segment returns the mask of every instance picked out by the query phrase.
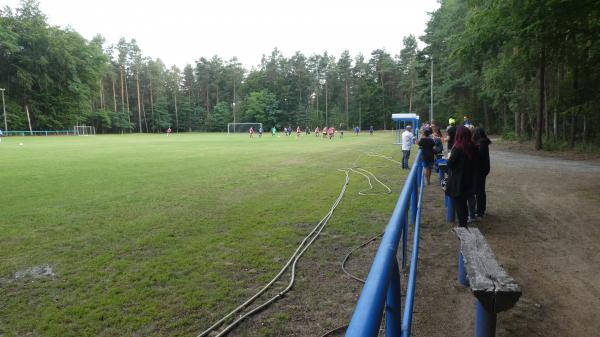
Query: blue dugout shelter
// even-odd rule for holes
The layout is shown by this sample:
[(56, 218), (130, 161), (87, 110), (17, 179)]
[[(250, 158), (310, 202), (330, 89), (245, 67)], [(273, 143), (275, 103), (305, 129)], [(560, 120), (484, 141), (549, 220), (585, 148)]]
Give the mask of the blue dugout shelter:
[(402, 144), (401, 134), (400, 130), (405, 129), (406, 125), (411, 125), (413, 129), (413, 132), (418, 140), (419, 120), (419, 116), (414, 113), (398, 113), (396, 114), (392, 114), (392, 119), (396, 125), (396, 144)]

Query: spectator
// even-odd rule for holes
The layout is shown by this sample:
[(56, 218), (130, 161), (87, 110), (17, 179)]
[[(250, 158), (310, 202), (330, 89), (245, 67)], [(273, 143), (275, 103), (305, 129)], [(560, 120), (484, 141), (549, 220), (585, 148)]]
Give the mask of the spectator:
[(473, 194), (474, 186), (475, 163), (478, 157), (476, 146), (473, 144), (470, 131), (465, 126), (459, 126), (456, 130), (456, 139), (449, 156), (448, 162), (449, 176), (447, 182), (445, 193), (452, 198), (453, 206), (458, 218), (459, 226), (463, 227), (467, 226), (468, 214), (467, 199)]
[(422, 153), (423, 166), (425, 170), (425, 176), (427, 185), (430, 185), (431, 168), (432, 168), (434, 160), (434, 148), (435, 144), (433, 139), (431, 137), (431, 130), (428, 128), (423, 130), (422, 135), (418, 143)]
[(402, 169), (408, 169), (410, 168), (408, 164), (410, 153), (411, 148), (414, 142), (414, 136), (412, 132), (412, 127), (411, 125), (407, 125), (405, 130), (402, 134), (402, 150), (403, 154), (402, 163)]
[(450, 118), (449, 121), (449, 126), (448, 126), (446, 131), (447, 135), (447, 140), (446, 138), (447, 144), (447, 149), (448, 153), (450, 153), (455, 141), (456, 131), (455, 123), (456, 123), (454, 118)]
[(477, 127), (474, 131), (473, 140), (478, 149), (478, 158), (479, 160), (478, 171), (475, 176), (475, 188), (476, 210), (476, 216), (481, 217), (485, 214), (486, 208), (486, 198), (485, 185), (487, 176), (490, 170), (489, 146), (491, 142), (488, 138), (483, 128)]
[(433, 126), (433, 130), (432, 137), (434, 141), (434, 153), (435, 159), (439, 159), (442, 157), (443, 153), (443, 138), (440, 130), (438, 126)]
[(472, 125), (471, 120), (470, 122), (470, 117), (467, 115), (465, 115), (463, 119), (464, 119), (464, 123), (463, 121), (464, 126), (468, 126)]

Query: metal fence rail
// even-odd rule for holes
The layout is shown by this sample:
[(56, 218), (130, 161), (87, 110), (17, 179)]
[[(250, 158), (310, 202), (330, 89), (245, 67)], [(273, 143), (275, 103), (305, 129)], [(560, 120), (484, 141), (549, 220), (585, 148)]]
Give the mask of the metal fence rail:
[[(409, 336), (412, 319), (412, 311), (416, 280), (420, 218), (420, 211), (422, 192), (422, 154), (419, 150), (388, 224), (355, 309), (346, 333), (346, 337), (366, 337), (378, 335), (384, 308), (386, 313), (386, 336)], [(411, 223), (415, 225), (413, 245), (407, 288), (407, 295), (404, 313), (402, 319), (401, 300), (400, 270), (397, 259), (398, 246), (402, 237), (402, 266), (405, 267), (408, 242), (408, 230), (409, 216)]]
[(51, 130), (47, 131), (4, 131), (4, 136), (47, 136), (68, 135), (73, 135), (75, 134), (73, 130)]

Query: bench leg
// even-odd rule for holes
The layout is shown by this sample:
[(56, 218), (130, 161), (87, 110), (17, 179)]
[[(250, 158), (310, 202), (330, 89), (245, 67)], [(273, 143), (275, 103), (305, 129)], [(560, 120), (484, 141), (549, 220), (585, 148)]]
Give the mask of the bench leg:
[(464, 261), (462, 253), (459, 250), (458, 259), (458, 282), (462, 285), (466, 287), (469, 286), (469, 281), (466, 275), (464, 268)]
[(476, 318), (475, 337), (495, 337), (496, 326), (496, 322), (497, 314), (488, 312), (478, 300), (476, 300)]

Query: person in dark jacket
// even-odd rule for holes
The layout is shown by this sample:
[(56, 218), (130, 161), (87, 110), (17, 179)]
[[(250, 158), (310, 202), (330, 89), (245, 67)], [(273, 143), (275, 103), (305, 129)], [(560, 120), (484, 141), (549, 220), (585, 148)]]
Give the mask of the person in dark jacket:
[(474, 131), (473, 140), (478, 149), (478, 169), (475, 175), (475, 184), (476, 212), (477, 216), (481, 217), (485, 214), (486, 206), (486, 198), (485, 185), (487, 176), (490, 171), (490, 167), (489, 146), (491, 142), (488, 138), (483, 128), (477, 127)]
[(464, 227), (467, 225), (468, 214), (467, 199), (474, 194), (474, 177), (476, 162), (478, 159), (477, 149), (472, 140), (471, 132), (465, 126), (458, 126), (456, 129), (456, 138), (447, 163), (449, 174), (446, 187), (446, 194), (452, 198), (453, 205), (459, 222), (459, 226)]
[(418, 144), (422, 152), (422, 157), (425, 176), (427, 185), (430, 185), (430, 181), (431, 171), (434, 161), (434, 148), (435, 144), (433, 139), (431, 137), (431, 128), (422, 130), (422, 136), (419, 141)]

